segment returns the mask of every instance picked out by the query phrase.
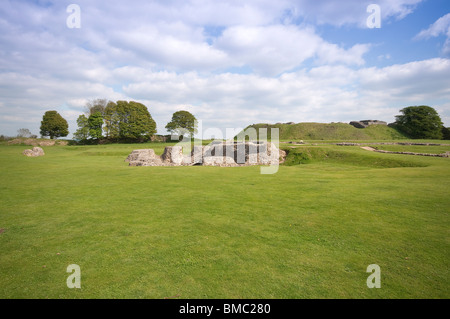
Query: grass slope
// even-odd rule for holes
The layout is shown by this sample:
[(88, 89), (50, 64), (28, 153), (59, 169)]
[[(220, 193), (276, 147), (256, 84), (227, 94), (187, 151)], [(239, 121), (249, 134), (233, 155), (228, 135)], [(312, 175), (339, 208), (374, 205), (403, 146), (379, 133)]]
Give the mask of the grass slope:
[(279, 138), (284, 141), (291, 140), (385, 140), (406, 139), (406, 136), (395, 129), (384, 125), (373, 125), (363, 129), (356, 128), (351, 125), (343, 123), (300, 123), (296, 124), (253, 124), (246, 128), (253, 127), (258, 132), (260, 128), (267, 128), (268, 135), (270, 135), (270, 128), (279, 128)]
[(287, 149), (288, 155), (284, 164), (288, 166), (320, 162), (344, 165), (350, 165), (359, 167), (378, 168), (414, 167), (424, 167), (428, 165), (426, 163), (419, 159), (391, 157), (386, 156), (382, 157), (375, 153), (366, 151), (360, 152), (355, 152), (354, 147), (348, 148), (337, 146), (303, 146), (292, 149)]
[[(261, 175), (258, 167), (130, 167), (123, 161), (133, 149), (153, 147), (161, 154), (165, 144), (142, 145), (65, 146), (44, 147), (45, 157), (28, 158), (20, 154), (26, 146), (0, 146), (0, 298), (448, 298), (450, 285), (448, 262), (450, 257), (449, 246), (450, 168), (449, 159), (373, 153), (354, 147), (326, 146), (291, 149), (289, 160), (296, 154), (309, 150), (309, 165), (282, 166), (275, 175)], [(369, 289), (366, 285), (368, 264), (378, 264), (381, 269), (381, 289)], [(81, 289), (68, 289), (66, 267), (77, 263), (81, 268)]]

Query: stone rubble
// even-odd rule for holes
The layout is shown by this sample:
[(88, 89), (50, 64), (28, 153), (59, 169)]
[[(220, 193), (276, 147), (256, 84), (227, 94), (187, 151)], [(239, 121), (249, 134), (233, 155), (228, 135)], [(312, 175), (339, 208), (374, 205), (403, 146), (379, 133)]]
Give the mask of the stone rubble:
[(44, 156), (45, 154), (42, 148), (38, 147), (33, 147), (32, 149), (28, 149), (24, 150), (22, 154), (29, 157), (33, 157)]
[(277, 148), (272, 142), (240, 142), (228, 141), (224, 142), (217, 141), (205, 146), (195, 145), (191, 151), (190, 155), (183, 155), (183, 150), (182, 146), (167, 146), (161, 156), (156, 155), (153, 149), (145, 149), (133, 150), (125, 161), (129, 162), (129, 166), (190, 166), (194, 165), (215, 166), (228, 167), (258, 165), (276, 165), (283, 162), (286, 156), (286, 152)]

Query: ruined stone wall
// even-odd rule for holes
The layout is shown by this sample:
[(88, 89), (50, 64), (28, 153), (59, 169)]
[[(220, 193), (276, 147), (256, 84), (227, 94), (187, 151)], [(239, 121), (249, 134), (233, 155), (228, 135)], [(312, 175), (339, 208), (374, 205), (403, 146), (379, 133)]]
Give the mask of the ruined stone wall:
[(387, 125), (387, 122), (376, 120), (362, 120), (360, 121), (351, 121), (349, 124), (357, 128), (365, 128), (371, 125)]
[(170, 146), (166, 147), (162, 155), (158, 157), (152, 149), (148, 149), (134, 150), (126, 159), (130, 166), (174, 166), (193, 165), (216, 166), (224, 166), (228, 167), (235, 166), (262, 165), (271, 165), (278, 164), (283, 161), (286, 155), (284, 151), (278, 149), (273, 143), (267, 142), (238, 142), (232, 141), (222, 142), (218, 141), (206, 146), (200, 145), (194, 146), (189, 156), (183, 155), (183, 148), (180, 146)]

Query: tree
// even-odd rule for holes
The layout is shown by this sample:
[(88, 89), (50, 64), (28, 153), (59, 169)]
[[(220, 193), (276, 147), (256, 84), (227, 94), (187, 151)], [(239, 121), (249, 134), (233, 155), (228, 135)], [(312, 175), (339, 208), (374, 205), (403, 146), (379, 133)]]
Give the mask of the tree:
[(78, 128), (76, 132), (74, 134), (74, 138), (78, 140), (87, 140), (89, 136), (89, 125), (88, 118), (83, 114), (84, 115), (80, 115), (77, 120)]
[(89, 135), (92, 139), (96, 139), (97, 140), (101, 138), (102, 138), (102, 133), (103, 119), (102, 114), (98, 111), (89, 116), (88, 121), (89, 131)]
[(404, 114), (396, 116), (395, 126), (401, 131), (413, 138), (432, 139), (442, 139), (442, 130), (443, 124), (440, 117), (436, 111), (436, 110), (428, 106), (423, 105), (421, 106), (411, 106), (401, 109), (400, 112)]
[(105, 124), (103, 129), (107, 138), (110, 139), (115, 139), (119, 138), (119, 117), (117, 111), (117, 104), (113, 102), (110, 101), (106, 107), (104, 111), (104, 117), (103, 115), (104, 123)]
[(443, 125), (442, 130), (443, 137), (442, 139), (446, 140), (450, 140), (450, 128), (448, 127), (444, 127)]
[(87, 102), (85, 107), (86, 109), (85, 113), (88, 117), (91, 115), (92, 115), (97, 112), (100, 112), (103, 117), (107, 104), (111, 102), (106, 99), (94, 99), (96, 100), (89, 101)]
[(18, 132), (17, 137), (22, 137), (27, 138), (32, 136), (32, 134), (29, 129), (25, 128), (22, 128), (17, 131)]
[(117, 119), (118, 119), (119, 138), (132, 139), (136, 139), (140, 140), (149, 138), (156, 133), (156, 123), (151, 116), (146, 106), (140, 103), (132, 101), (129, 102), (125, 101), (117, 101), (116, 106)]
[(60, 137), (64, 137), (69, 134), (67, 121), (56, 111), (46, 111), (41, 122), (40, 131), (41, 136), (48, 136), (52, 139)]
[(178, 111), (173, 114), (172, 119), (165, 127), (169, 132), (174, 133), (181, 136), (187, 134), (191, 137), (197, 132), (197, 121), (195, 117), (190, 112), (186, 111)]

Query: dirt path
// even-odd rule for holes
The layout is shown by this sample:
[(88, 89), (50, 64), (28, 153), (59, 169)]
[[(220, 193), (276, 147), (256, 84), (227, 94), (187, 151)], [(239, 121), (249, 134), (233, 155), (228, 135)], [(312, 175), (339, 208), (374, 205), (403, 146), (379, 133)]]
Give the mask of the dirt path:
[(378, 152), (383, 153), (397, 154), (412, 155), (422, 156), (439, 157), (450, 157), (450, 152), (448, 152), (441, 154), (420, 153), (411, 152), (407, 152), (391, 151), (379, 150), (369, 146), (365, 146), (360, 148), (370, 151)]

